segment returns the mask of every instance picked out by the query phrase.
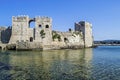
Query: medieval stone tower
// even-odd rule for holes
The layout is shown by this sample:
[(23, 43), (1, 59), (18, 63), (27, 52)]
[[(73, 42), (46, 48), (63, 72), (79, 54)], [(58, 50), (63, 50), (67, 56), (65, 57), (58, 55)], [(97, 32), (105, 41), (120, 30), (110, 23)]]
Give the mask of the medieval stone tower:
[(92, 24), (91, 24), (88, 22), (82, 21), (78, 23), (75, 23), (75, 31), (79, 31), (83, 33), (83, 38), (85, 46), (86, 47), (91, 47), (93, 45), (93, 41), (92, 28)]
[[(29, 18), (29, 16), (20, 16), (14, 17), (13, 15), (12, 20), (12, 33), (11, 38), (9, 42), (10, 43), (16, 43), (17, 41), (22, 42), (20, 41), (29, 42), (39, 42), (45, 45), (49, 45), (52, 41), (52, 19), (47, 17), (41, 17)], [(31, 22), (35, 22), (35, 24), (34, 28), (30, 28), (30, 24)]]
[(36, 17), (36, 20), (35, 27), (36, 25), (35, 30), (35, 40), (38, 42), (43, 42), (44, 45), (47, 45), (51, 43), (52, 41), (52, 19), (47, 17)]
[(10, 41), (10, 43), (16, 43), (16, 41), (20, 41), (24, 40), (24, 41), (28, 40), (28, 30), (29, 22), (28, 24), (29, 20), (29, 17), (27, 16), (20, 16), (14, 17), (13, 15), (12, 20), (12, 33)]

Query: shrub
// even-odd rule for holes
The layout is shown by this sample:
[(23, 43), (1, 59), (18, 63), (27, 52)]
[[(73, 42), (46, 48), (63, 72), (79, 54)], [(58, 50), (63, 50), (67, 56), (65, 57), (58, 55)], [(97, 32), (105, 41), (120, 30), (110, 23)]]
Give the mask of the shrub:
[(44, 30), (41, 30), (40, 33), (42, 38), (45, 38), (45, 34)]
[(61, 41), (61, 36), (54, 31), (53, 33), (52, 31), (52, 37), (53, 41), (56, 39), (58, 39), (58, 41)]

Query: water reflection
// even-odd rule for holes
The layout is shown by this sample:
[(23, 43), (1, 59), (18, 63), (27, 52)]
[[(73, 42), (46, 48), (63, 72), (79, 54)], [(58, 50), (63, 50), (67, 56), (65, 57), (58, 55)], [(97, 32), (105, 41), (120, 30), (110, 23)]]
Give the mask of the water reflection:
[[(16, 51), (10, 52), (1, 52), (0, 55), (0, 79), (5, 80), (11, 80), (9, 79), (15, 80), (13, 79), (20, 80), (24, 80), (22, 79), (28, 80), (26, 79), (33, 80), (38, 80), (36, 79), (43, 80), (86, 80), (90, 79), (91, 73), (91, 67), (92, 53), (92, 49), (83, 49), (79, 50), (57, 50), (43, 51), (26, 51), (14, 52)], [(3, 66), (5, 67), (2, 67)]]

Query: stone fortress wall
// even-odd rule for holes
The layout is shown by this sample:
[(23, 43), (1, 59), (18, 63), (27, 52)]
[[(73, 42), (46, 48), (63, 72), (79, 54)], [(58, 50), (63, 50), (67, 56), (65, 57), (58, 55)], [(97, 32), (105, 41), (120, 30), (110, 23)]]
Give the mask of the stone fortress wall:
[[(7, 45), (12, 45), (12, 44), (16, 45), (16, 48), (19, 49), (53, 49), (70, 48), (76, 48), (87, 47), (91, 47), (93, 43), (92, 29), (92, 25), (90, 23), (83, 21), (76, 23), (75, 24), (75, 30), (70, 30), (66, 32), (54, 31), (52, 29), (52, 19), (48, 17), (38, 17), (40, 16), (33, 18), (29, 18), (29, 16), (13, 16), (12, 19), (12, 28), (5, 28), (1, 27), (0, 29), (1, 37), (0, 35), (0, 40), (3, 44), (5, 42), (9, 44)], [(30, 25), (31, 22), (34, 22), (35, 24), (34, 28), (31, 28)], [(4, 35), (3, 33), (4, 31)], [(4, 38), (6, 39), (3, 39)]]
[(83, 38), (84, 40), (83, 39), (85, 47), (91, 47), (89, 46), (93, 45), (93, 41), (92, 30), (92, 24), (89, 23), (84, 21), (82, 21), (78, 23), (75, 23), (75, 31), (79, 31), (82, 32), (83, 36)]
[(0, 26), (0, 43), (9, 43), (9, 42), (11, 35), (11, 30), (12, 30), (9, 26), (8, 28), (4, 26)]

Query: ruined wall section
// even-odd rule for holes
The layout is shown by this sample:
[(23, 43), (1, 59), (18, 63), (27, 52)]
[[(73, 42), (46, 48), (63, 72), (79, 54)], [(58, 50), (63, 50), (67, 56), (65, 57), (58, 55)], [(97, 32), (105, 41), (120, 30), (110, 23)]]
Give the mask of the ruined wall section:
[(3, 37), (2, 32), (6, 30), (6, 27), (2, 27), (1, 25), (0, 30), (0, 42), (1, 44), (3, 40), (2, 39), (2, 35)]
[(10, 39), (11, 35), (11, 27), (5, 28), (7, 27), (0, 27), (0, 42), (3, 43), (8, 43)]
[(25, 41), (29, 40), (28, 36), (28, 32), (29, 22), (28, 24), (29, 20), (29, 16), (20, 16), (14, 17), (13, 15), (12, 20), (12, 35), (9, 43), (16, 43), (16, 41)]
[(33, 26), (29, 25), (33, 22), (36, 23), (36, 19), (34, 18), (29, 18), (29, 20), (28, 24), (29, 22), (28, 33), (29, 42), (34, 42), (35, 40), (35, 26), (37, 25), (31, 25)]
[(85, 32), (85, 23), (86, 22), (82, 21), (78, 23), (75, 23), (75, 31), (82, 32), (84, 36)]
[(52, 44), (57, 46), (61, 48), (80, 48), (84, 46), (83, 38), (83, 34), (82, 36), (81, 32), (73, 32), (75, 31), (71, 32), (64, 32), (54, 31), (54, 35), (56, 33), (58, 35), (60, 35), (60, 41), (59, 38), (55, 38), (53, 42), (52, 43)]
[(64, 41), (67, 45), (72, 46), (76, 46), (74, 45), (78, 46), (76, 45), (83, 46), (83, 42), (82, 35), (80, 32), (67, 32), (63, 34), (64, 33), (62, 33), (64, 37)]

